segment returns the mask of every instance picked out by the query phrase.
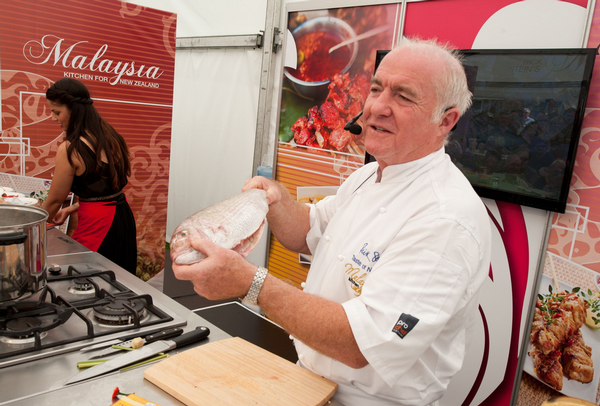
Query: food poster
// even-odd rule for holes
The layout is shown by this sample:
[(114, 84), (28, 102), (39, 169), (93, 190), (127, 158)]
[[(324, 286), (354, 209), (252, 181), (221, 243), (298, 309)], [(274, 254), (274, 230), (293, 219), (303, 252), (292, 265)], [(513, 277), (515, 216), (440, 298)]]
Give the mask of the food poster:
[[(400, 6), (396, 4), (292, 12), (288, 13), (288, 38), (285, 51), (294, 53), (296, 66), (285, 66), (283, 75), (278, 137), (276, 179), (284, 184), (293, 196), (297, 198), (297, 187), (339, 186), (350, 174), (363, 165), (366, 156), (362, 138), (342, 129), (346, 123), (361, 112), (370, 87), (370, 79), (374, 71), (376, 50), (391, 49), (398, 34)], [(283, 248), (275, 238), (271, 238), (269, 253), (269, 269), (271, 273), (298, 286), (306, 279), (309, 261), (300, 261), (298, 254)]]
[[(594, 365), (600, 365), (600, 317), (598, 303), (594, 304), (599, 293), (597, 273), (553, 253), (549, 251), (546, 256), (540, 283), (537, 303), (529, 339), (530, 345), (523, 369), (528, 376), (536, 379), (548, 386), (540, 389), (542, 393), (558, 396), (558, 392), (563, 395), (579, 398), (596, 403), (600, 376), (595, 370)], [(527, 391), (523, 390), (519, 397), (527, 397)]]
[[(600, 304), (596, 296), (600, 286), (600, 174), (598, 170), (600, 166), (600, 66), (596, 60), (588, 97), (566, 212), (553, 214), (542, 278), (539, 288), (540, 299), (537, 306), (545, 318), (550, 314), (561, 322), (552, 322), (546, 329), (552, 330), (551, 338), (565, 338), (555, 352), (548, 351), (551, 345), (545, 348), (548, 354), (540, 355), (540, 345), (548, 342), (540, 337), (534, 320), (530, 326), (533, 337), (530, 349), (525, 360), (517, 405), (522, 406), (540, 403), (553, 396), (564, 395), (582, 399), (596, 404), (600, 403), (600, 330), (593, 318), (600, 319), (596, 311)], [(578, 288), (580, 297), (586, 299), (586, 304), (578, 303), (571, 313), (578, 322), (570, 327), (573, 333), (563, 337), (560, 329), (565, 321), (570, 321), (567, 311), (557, 315), (551, 306), (546, 306), (551, 298), (561, 291), (572, 292)], [(600, 42), (600, 11), (597, 6), (594, 12), (587, 47), (596, 48)], [(582, 305), (585, 309), (585, 320), (576, 317)]]
[(176, 18), (174, 14), (115, 0), (100, 0), (89, 2), (69, 1), (59, 4), (46, 0), (30, 0), (14, 1), (0, 0), (2, 19), (0, 26), (0, 77), (1, 93), (0, 186), (10, 186), (17, 191), (28, 192), (46, 190), (53, 177), (56, 150), (63, 139), (61, 128), (52, 121), (45, 97), (45, 90), (56, 81), (65, 77), (77, 79), (88, 87), (97, 110), (126, 140), (130, 152), (132, 174), (124, 191), (136, 219), (138, 252), (138, 276), (146, 280), (162, 269), (164, 264), (173, 91)]

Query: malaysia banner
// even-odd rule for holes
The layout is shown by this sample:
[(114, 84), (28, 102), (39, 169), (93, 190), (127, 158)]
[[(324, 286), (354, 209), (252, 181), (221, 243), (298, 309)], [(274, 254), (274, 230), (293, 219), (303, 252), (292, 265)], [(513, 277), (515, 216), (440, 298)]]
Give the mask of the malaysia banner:
[(57, 148), (63, 140), (62, 130), (52, 120), (45, 96), (46, 89), (61, 78), (73, 78), (82, 82), (89, 90), (98, 111), (125, 139), (130, 150), (132, 174), (124, 191), (136, 219), (138, 251), (137, 275), (146, 281), (163, 268), (165, 245), (175, 50), (176, 14), (114, 0), (66, 1), (59, 3), (44, 0), (0, 1), (2, 20), (0, 27), (0, 78), (1, 92), (0, 185), (25, 194), (35, 192), (42, 196), (52, 180)]

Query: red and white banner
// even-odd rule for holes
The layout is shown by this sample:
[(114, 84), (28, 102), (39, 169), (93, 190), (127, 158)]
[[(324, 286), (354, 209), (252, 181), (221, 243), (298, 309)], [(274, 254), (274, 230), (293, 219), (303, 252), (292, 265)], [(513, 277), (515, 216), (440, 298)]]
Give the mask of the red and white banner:
[(53, 83), (62, 78), (74, 78), (87, 85), (99, 113), (125, 138), (131, 152), (132, 174), (125, 192), (136, 218), (138, 250), (138, 276), (147, 279), (163, 268), (165, 244), (172, 112), (175, 49), (176, 15), (166, 12), (114, 0), (70, 1), (59, 3), (44, 0), (0, 1), (2, 20), (0, 27), (0, 81), (1, 91), (0, 186), (10, 186), (21, 192), (38, 191), (41, 184), (33, 178), (52, 180), (57, 147), (62, 140), (60, 128), (50, 120), (50, 112), (46, 104), (45, 91)]

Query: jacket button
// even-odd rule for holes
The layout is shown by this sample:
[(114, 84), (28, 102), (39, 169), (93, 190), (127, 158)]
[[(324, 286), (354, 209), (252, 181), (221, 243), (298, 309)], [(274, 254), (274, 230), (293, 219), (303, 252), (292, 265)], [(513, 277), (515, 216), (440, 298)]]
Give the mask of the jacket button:
[(324, 239), (326, 242), (330, 242), (331, 241), (331, 237), (329, 236), (325, 236)]
[(301, 285), (302, 288), (304, 289), (306, 285), (306, 283), (304, 282), (302, 282)]
[(344, 256), (340, 254), (341, 255), (337, 255), (339, 256), (337, 257), (339, 261), (343, 261), (344, 260)]
[(384, 214), (386, 211), (385, 207), (381, 207), (379, 210), (380, 214)]

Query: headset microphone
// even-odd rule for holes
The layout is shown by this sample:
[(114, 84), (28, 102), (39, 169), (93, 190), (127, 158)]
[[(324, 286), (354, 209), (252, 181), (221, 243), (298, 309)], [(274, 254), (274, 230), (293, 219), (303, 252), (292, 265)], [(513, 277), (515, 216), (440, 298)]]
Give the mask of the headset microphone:
[(358, 124), (356, 124), (356, 121), (362, 116), (363, 112), (362, 110), (359, 114), (354, 117), (348, 122), (344, 125), (344, 130), (348, 131), (355, 135), (359, 135), (362, 131), (362, 127)]

